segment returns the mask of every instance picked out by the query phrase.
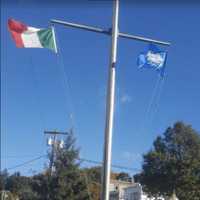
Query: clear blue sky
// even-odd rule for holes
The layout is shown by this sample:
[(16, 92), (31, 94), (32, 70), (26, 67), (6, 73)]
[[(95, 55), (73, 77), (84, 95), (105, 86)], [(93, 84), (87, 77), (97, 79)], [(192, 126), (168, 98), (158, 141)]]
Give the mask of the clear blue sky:
[[(104, 137), (106, 86), (107, 82), (110, 45), (110, 37), (94, 33), (56, 26), (56, 30), (59, 42), (58, 44), (63, 56), (65, 71), (67, 75), (71, 90), (66, 87), (63, 71), (60, 65), (60, 61), (52, 51), (45, 49), (17, 49), (7, 30), (7, 20), (11, 17), (21, 21), (30, 26), (44, 28), (48, 26), (51, 18), (108, 28), (111, 28), (112, 10), (112, 1), (85, 1), (73, 3), (69, 1), (65, 3), (49, 3), (33, 0), (28, 1), (22, 0), (11, 1), (17, 3), (9, 3), (9, 1), (3, 0), (1, 23), (1, 100), (2, 168), (9, 168), (45, 153), (47, 149), (46, 142), (43, 132), (46, 129), (68, 130), (72, 125), (70, 121), (70, 112), (74, 118), (75, 133), (77, 144), (80, 148), (81, 157), (94, 160), (102, 160), (103, 142)], [(153, 108), (148, 116), (146, 112), (157, 77), (156, 71), (148, 70), (140, 71), (136, 65), (137, 55), (147, 47), (146, 43), (119, 38), (116, 87), (115, 121), (113, 139), (113, 164), (141, 169), (141, 156), (152, 147), (152, 143), (156, 136), (163, 133), (166, 128), (178, 120), (191, 124), (196, 130), (200, 132), (200, 111), (199, 107), (200, 97), (200, 69), (199, 65), (200, 45), (199, 4), (137, 4), (121, 0), (119, 25), (120, 31), (171, 42), (172, 46), (167, 49), (169, 53), (166, 74), (166, 79), (157, 111)], [(26, 174), (31, 174), (31, 170), (40, 171), (44, 166), (44, 159), (16, 169)], [(145, 120), (152, 115), (154, 120)]]

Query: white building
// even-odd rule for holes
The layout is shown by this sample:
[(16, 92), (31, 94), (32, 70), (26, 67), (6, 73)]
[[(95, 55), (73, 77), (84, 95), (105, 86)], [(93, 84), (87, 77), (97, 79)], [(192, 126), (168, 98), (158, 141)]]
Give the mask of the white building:
[(169, 200), (179, 200), (177, 197), (175, 192), (173, 192), (173, 194)]
[[(142, 186), (138, 183), (125, 182), (123, 181), (112, 180), (110, 186), (110, 200), (156, 200), (154, 199), (156, 198), (151, 198), (147, 197), (142, 190)], [(157, 200), (164, 200), (164, 198), (160, 197), (160, 198), (155, 199)]]

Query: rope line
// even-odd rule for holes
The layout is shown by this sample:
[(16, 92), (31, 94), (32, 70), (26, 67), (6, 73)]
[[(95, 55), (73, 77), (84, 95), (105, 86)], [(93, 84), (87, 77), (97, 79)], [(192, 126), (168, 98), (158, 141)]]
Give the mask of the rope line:
[[(43, 131), (46, 127), (46, 122), (44, 114), (44, 109), (42, 105), (41, 107), (41, 95), (36, 92), (37, 97), (33, 96), (35, 97), (35, 101), (36, 105), (38, 102), (38, 106), (35, 106), (40, 109), (37, 109), (37, 110), (39, 117), (39, 118), (41, 125), (41, 132), (43, 132)], [(32, 72), (33, 76), (32, 75), (33, 79), (34, 85), (36, 91), (40, 90), (39, 89), (38, 80), (36, 79), (40, 76), (38, 76), (38, 72), (36, 66), (34, 65), (32, 56), (30, 56), (30, 64), (33, 74)], [(42, 140), (41, 144), (43, 147), (45, 143), (43, 142), (46, 140)], [(43, 137), (44, 139), (44, 134)], [(40, 107), (39, 105), (40, 103)]]
[(157, 97), (155, 101), (154, 109), (154, 113), (153, 113), (151, 118), (149, 119), (151, 120), (150, 123), (150, 128), (152, 126), (157, 113), (158, 113), (160, 101), (161, 101), (161, 95), (163, 91), (165, 80), (164, 78), (160, 80), (160, 87), (159, 88)]
[(150, 122), (150, 118), (153, 112), (153, 107), (155, 103), (156, 98), (157, 100), (157, 94), (158, 96), (159, 89), (161, 78), (159, 75), (156, 81), (155, 85), (152, 91), (151, 96), (146, 109), (144, 115), (144, 119), (141, 127), (140, 128), (140, 132), (144, 132), (146, 127), (147, 127), (149, 122)]
[(160, 80), (161, 80), (159, 76), (158, 78), (155, 85), (152, 93), (151, 98), (148, 105), (145, 115), (146, 116), (148, 116), (152, 108), (153, 104), (155, 101), (155, 99), (157, 95), (158, 89), (159, 91)]
[[(57, 41), (58, 45), (57, 46), (58, 52), (57, 54), (58, 62), (60, 65), (61, 72), (64, 78), (63, 81), (64, 88), (65, 90), (65, 94), (64, 92), (65, 96), (65, 97), (67, 101), (67, 95), (68, 97), (70, 106), (69, 105), (70, 112), (70, 116), (69, 116), (71, 123), (73, 129), (75, 125), (74, 114), (74, 106), (72, 102), (73, 98), (72, 97), (72, 91), (71, 93), (72, 89), (70, 88), (72, 88), (70, 84), (69, 78), (66, 72), (65, 67), (63, 54), (60, 47), (60, 43), (58, 35), (56, 32), (56, 29), (54, 28)], [(67, 94), (68, 91), (68, 95)]]

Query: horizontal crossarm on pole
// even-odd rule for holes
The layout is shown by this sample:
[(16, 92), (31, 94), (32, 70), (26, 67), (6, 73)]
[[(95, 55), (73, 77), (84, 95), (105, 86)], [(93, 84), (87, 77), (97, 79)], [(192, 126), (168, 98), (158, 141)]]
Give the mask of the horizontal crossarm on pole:
[(131, 39), (145, 42), (156, 43), (157, 44), (169, 46), (171, 44), (169, 42), (165, 42), (161, 41), (148, 38), (139, 36), (132, 35), (124, 33), (119, 33), (119, 36), (123, 38)]
[(80, 24), (67, 22), (59, 20), (51, 20), (50, 22), (55, 24), (59, 24), (65, 26), (73, 27), (75, 28), (87, 30), (87, 31), (91, 31), (99, 33), (107, 34), (111, 34), (110, 31), (111, 30), (106, 30), (99, 28), (91, 26)]
[[(111, 35), (112, 32), (111, 29), (106, 30), (101, 28), (85, 25), (75, 23), (67, 22), (59, 20), (53, 20), (49, 21), (54, 24), (57, 24), (70, 27), (81, 29), (98, 33), (102, 33), (107, 35)], [(123, 38), (135, 40), (151, 43), (153, 43), (166, 46), (170, 46), (171, 44), (169, 42), (165, 42), (158, 40), (156, 40), (144, 37), (138, 36), (133, 35), (119, 32), (118, 35)]]
[(44, 134), (48, 134), (59, 135), (65, 135), (70, 134), (68, 132), (64, 132), (52, 131), (44, 131)]

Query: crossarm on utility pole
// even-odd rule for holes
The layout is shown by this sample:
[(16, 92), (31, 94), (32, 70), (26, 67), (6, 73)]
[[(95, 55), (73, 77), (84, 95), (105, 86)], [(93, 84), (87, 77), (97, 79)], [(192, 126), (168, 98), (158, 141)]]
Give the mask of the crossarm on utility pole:
[[(69, 27), (76, 28), (88, 31), (99, 33), (101, 33), (105, 35), (112, 35), (112, 30), (110, 29), (106, 30), (98, 27), (91, 26), (80, 24), (68, 22), (60, 20), (56, 20), (52, 19), (50, 22), (53, 24), (63, 25), (64, 26)], [(119, 37), (129, 39), (136, 40), (144, 42), (153, 43), (166, 46), (170, 46), (170, 44), (171, 43), (162, 41), (149, 38), (138, 36), (133, 35), (125, 33), (119, 32), (118, 35)]]
[(65, 135), (70, 134), (68, 132), (64, 132), (52, 131), (44, 131), (44, 134), (48, 134), (57, 135)]
[(57, 140), (57, 136), (62, 135), (67, 135), (70, 133), (66, 132), (61, 132), (53, 130), (49, 130), (51, 131), (44, 131), (44, 134), (47, 135), (53, 135), (53, 140), (49, 145), (53, 146), (52, 147), (51, 154), (50, 163), (49, 170), (50, 168), (50, 172), (51, 176), (53, 174), (53, 170), (55, 155), (56, 153), (55, 152), (58, 146)]

